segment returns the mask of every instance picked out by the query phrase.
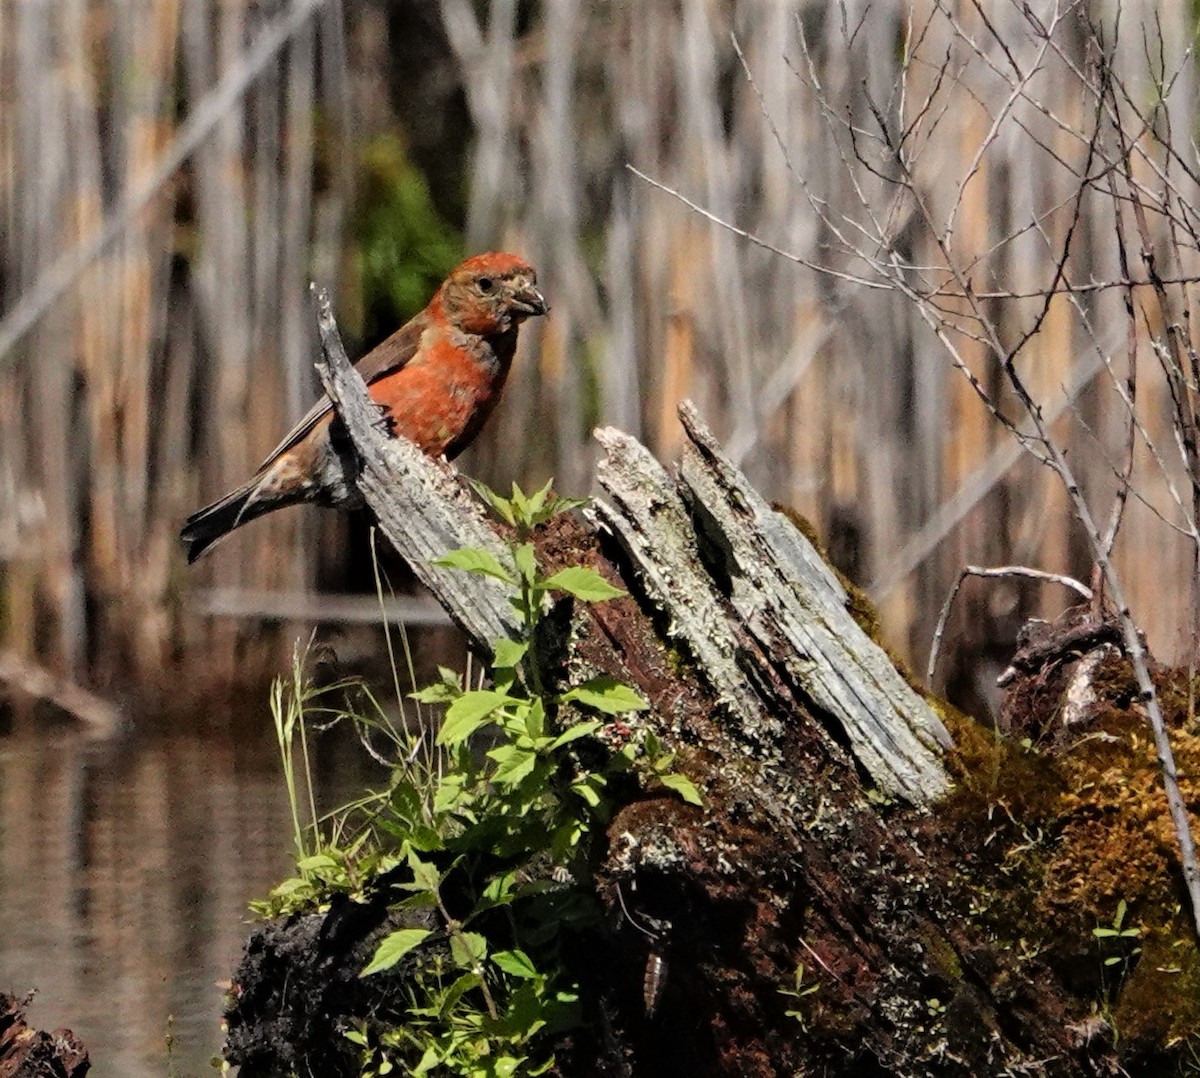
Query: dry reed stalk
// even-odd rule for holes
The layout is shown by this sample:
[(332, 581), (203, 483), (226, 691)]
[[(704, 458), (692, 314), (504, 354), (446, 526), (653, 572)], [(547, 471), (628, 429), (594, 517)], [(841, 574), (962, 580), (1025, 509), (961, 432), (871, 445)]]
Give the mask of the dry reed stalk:
[[(471, 246), (516, 245), (538, 265), (556, 307), (550, 333), (528, 335), (503, 409), (466, 466), (490, 482), (554, 474), (564, 490), (588, 485), (588, 420), (615, 421), (669, 456), (678, 441), (674, 404), (692, 393), (768, 494), (794, 501), (826, 533), (839, 521), (855, 525), (862, 578), (890, 582), (883, 611), (891, 637), (923, 656), (944, 590), (964, 562), (1027, 559), (1077, 573), (1080, 541), (1046, 475), (1007, 456), (970, 389), (949, 379), (932, 335), (895, 297), (871, 289), (884, 267), (860, 225), (908, 241), (914, 280), (936, 280), (940, 253), (924, 239), (886, 167), (864, 168), (839, 116), (871, 129), (874, 100), (921, 146), (915, 179), (979, 292), (1043, 288), (1047, 253), (1064, 239), (1093, 107), (1079, 88), (1089, 60), (1078, 38), (1064, 34), (1051, 50), (1033, 38), (1019, 8), (946, 0), (879, 6), (728, 0), (700, 5), (549, 3), (523, 28), (513, 0), (439, 2), (475, 129), (468, 228)], [(233, 657), (246, 630), (183, 620), (173, 527), (188, 508), (243, 478), (310, 397), (311, 318), (303, 295), (311, 263), (328, 284), (347, 196), (349, 154), (338, 154), (332, 188), (316, 191), (314, 112), (346, 117), (349, 97), (340, 7), (330, 0), (263, 81), (238, 100), (181, 177), (21, 348), (21, 369), (0, 371), (0, 487), (45, 517), (22, 545), (36, 560), (5, 568), (3, 604), (10, 643), (76, 668), (92, 650), (84, 609), (117, 601), (112, 617), (136, 627), (147, 667), (181, 642)], [(6, 310), (48, 264), (113, 208), (114, 190), (149, 174), (176, 122), (237, 65), (258, 30), (284, 10), (280, 4), (115, 0), (36, 5), (0, 0), (0, 242)], [(1082, 367), (1125, 348), (1120, 291), (1057, 300), (1020, 362), (1049, 411)], [(240, 535), (193, 578), (203, 586), (304, 589), (320, 569), (312, 514), (283, 514)], [(1163, 580), (1188, 561), (1188, 541), (1134, 500), (1114, 554), (1152, 641), (1169, 652), (1187, 605)], [(1194, 130), (1197, 82), (1186, 7), (1140, 2), (1123, 8), (1112, 61), (1149, 98), (1143, 24), (1172, 76), (1162, 113), (1176, 133)], [(1116, 487), (1111, 465), (1094, 446), (1121, 444), (1125, 414), (1104, 373), (1064, 421), (1083, 485), (1104, 501)], [(1065, 273), (1076, 284), (1115, 276), (1112, 209), (1095, 194), (1086, 200)], [(845, 275), (820, 275), (743, 242), (624, 172), (626, 161), (800, 259)], [(1143, 348), (1139, 409), (1153, 443), (1170, 449), (1170, 398), (1154, 353)], [(1160, 513), (1177, 513), (1170, 487), (1187, 481), (1139, 443), (1135, 465), (1147, 501)], [(1161, 189), (1164, 168), (1185, 190), (1193, 186), (1147, 135), (1134, 153), (1133, 174), (1148, 193)], [(1000, 384), (959, 298), (945, 297), (967, 360), (988, 387)], [(357, 101), (387, 97), (386, 49), (355, 77)], [(1037, 310), (1036, 296), (996, 313), (1002, 336), (1017, 337)], [(1077, 12), (1115, 27), (1117, 0), (1088, 0)], [(959, 515), (937, 545), (907, 543), (930, 523)], [(386, 29), (382, 8), (352, 0), (350, 17)], [(1046, 75), (1023, 97), (1018, 76), (1040, 56)], [(1196, 271), (1197, 252), (1177, 243), (1174, 275)], [(1060, 600), (1019, 591), (1020, 607), (1052, 612)], [(1009, 622), (988, 612), (973, 620), (994, 640)], [(729, 37), (735, 31), (754, 81), (747, 80)], [(1149, 228), (1169, 248), (1166, 223), (1152, 213)], [(863, 246), (862, 257), (839, 257), (845, 239)], [(862, 218), (863, 202), (880, 207), (877, 223)], [(974, 509), (950, 512), (961, 491)]]
[[(28, 5), (2, 0), (0, 18), (13, 32), (0, 40), (0, 159), (7, 163), (0, 184), (6, 309), (71, 248), (89, 252), (73, 295), (44, 312), (22, 347), (18, 365), (2, 359), (3, 392), (16, 402), (0, 428), (0, 465), (14, 502), (40, 505), (41, 527), (18, 545), (39, 544), (27, 568), (7, 567), (3, 581), (6, 639), (23, 652), (40, 653), (69, 674), (111, 659), (153, 671), (182, 640), (200, 641), (178, 618), (177, 521), (196, 498), (240, 477), (307, 395), (309, 316), (304, 300), (311, 233), (318, 39), (302, 16), (317, 5), (179, 4), (177, 0), (71, 0), (61, 5)], [(233, 104), (185, 180), (178, 178), (118, 233), (106, 232), (117, 196), (156, 185), (175, 121), (181, 64), (185, 78), (183, 111), (193, 104), (198, 120), (217, 87)], [(249, 45), (286, 21), (301, 30), (277, 78), (238, 96)], [(263, 585), (308, 579), (304, 563), (278, 557), (278, 548), (253, 561), (231, 561), (217, 573)], [(345, 97), (343, 39), (329, 28), (321, 74)], [(205, 642), (231, 658), (237, 634), (225, 630)], [(187, 195), (196, 217), (177, 230), (176, 217)], [(189, 255), (191, 272), (180, 289), (176, 251)], [(196, 461), (203, 461), (205, 489), (193, 477)], [(187, 150), (203, 140), (203, 128), (194, 128)], [(289, 544), (293, 521), (275, 527)]]

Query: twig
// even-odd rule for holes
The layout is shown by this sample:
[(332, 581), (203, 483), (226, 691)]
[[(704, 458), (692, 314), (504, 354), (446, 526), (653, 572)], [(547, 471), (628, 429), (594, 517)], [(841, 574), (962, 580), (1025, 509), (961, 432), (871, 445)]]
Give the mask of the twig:
[(625, 166), (631, 173), (651, 186), (673, 197), (694, 212), (720, 227), (774, 254), (822, 274), (876, 290), (891, 291), (893, 286), (885, 282), (875, 281), (826, 266), (785, 250), (725, 220), (688, 198), (677, 190), (647, 175), (628, 162)]
[(989, 568), (969, 565), (961, 569), (949, 591), (941, 610), (933, 637), (926, 673), (926, 685), (932, 690), (943, 636), (954, 602), (965, 579), (970, 576), (989, 578), (1020, 577), (1058, 584), (1072, 589), (1086, 601), (1091, 601), (1093, 593), (1090, 588), (1070, 576), (1023, 566), (1005, 566)]

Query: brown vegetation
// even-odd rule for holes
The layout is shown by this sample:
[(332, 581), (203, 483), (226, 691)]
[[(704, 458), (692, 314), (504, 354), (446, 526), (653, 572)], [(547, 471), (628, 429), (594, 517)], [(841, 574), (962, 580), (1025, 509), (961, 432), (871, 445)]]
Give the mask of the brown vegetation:
[[(557, 475), (561, 490), (583, 491), (590, 475), (589, 427), (599, 419), (639, 436), (664, 459), (679, 449), (674, 404), (692, 395), (763, 491), (800, 508), (819, 526), (839, 561), (871, 587), (890, 639), (920, 657), (946, 586), (963, 563), (1023, 562), (1079, 573), (1078, 540), (1060, 495), (987, 420), (967, 387), (950, 380), (934, 339), (893, 294), (790, 264), (706, 221), (625, 171), (627, 162), (803, 260), (861, 277), (863, 266), (838, 255), (807, 194), (839, 213), (855, 210), (840, 138), (826, 122), (807, 65), (834, 115), (870, 118), (866, 95), (885, 101), (911, 48), (910, 121), (949, 54), (917, 179), (942, 221), (958, 200), (952, 246), (978, 291), (1039, 292), (1068, 223), (1087, 112), (1071, 69), (1087, 62), (1084, 16), (1107, 27), (1115, 63), (1141, 98), (1160, 91), (1173, 131), (1192, 130), (1195, 98), (1190, 8), (1118, 7), (1107, 0), (1075, 5), (1046, 50), (1015, 6), (989, 15), (971, 3), (872, 7), (857, 24), (827, 3), (603, 4), (490, 5), (484, 20), (472, 5), (327, 1), (242, 96), (230, 100), (206, 139), (73, 285), (26, 323), (51, 269), (121, 214), (245, 53), (282, 12), (280, 4), (178, 4), (173, 0), (37, 5), (4, 0), (0, 7), (0, 212), (4, 224), (0, 463), (4, 639), (19, 651), (80, 677), (109, 649), (149, 671), (176, 653), (236, 657), (237, 621), (186, 616), (206, 585), (287, 595), (339, 578), (342, 555), (310, 513), (255, 527), (203, 575), (184, 575), (173, 535), (186, 512), (251, 468), (312, 395), (306, 278), (343, 282), (342, 307), (377, 337), (404, 314), (382, 298), (377, 267), (419, 294), (430, 246), (408, 224), (427, 209), (397, 196), (420, 165), (440, 215), (465, 226), (465, 247), (514, 246), (540, 267), (556, 312), (519, 361), (512, 391), (467, 469), (492, 481)], [(1090, 438), (1120, 439), (1121, 411), (1097, 389), (1098, 354), (1124, 350), (1119, 292), (1101, 291), (1056, 301), (1024, 361), (1050, 415), (1062, 412), (1061, 385), (1088, 424), (1069, 436), (1089, 489), (1111, 489), (1112, 475)], [(1117, 552), (1137, 612), (1161, 652), (1178, 646), (1182, 597), (1160, 583), (1187, 560), (1178, 535), (1135, 504)], [(1039, 599), (1028, 584), (973, 587), (949, 634), (958, 647), (1000, 649)], [(1113, 278), (1117, 268), (1111, 213), (1085, 198), (1066, 269), (1073, 282)], [(1148, 428), (1164, 443), (1167, 392), (1146, 377), (1137, 398)], [(883, 213), (915, 266), (937, 263), (928, 235)], [(1006, 49), (1023, 71), (1036, 61), (1038, 113), (1005, 83)], [(950, 656), (948, 675), (958, 691), (986, 696), (986, 679)], [(1010, 336), (1030, 303), (984, 299)], [(854, 164), (858, 184), (886, 210), (889, 182)], [(969, 345), (964, 354), (985, 385), (996, 382), (995, 360)], [(1163, 509), (1159, 480), (1147, 473), (1140, 486), (1150, 506)], [(746, 80), (727, 34), (733, 29), (756, 83)], [(758, 95), (782, 137), (786, 158), (764, 121)]]

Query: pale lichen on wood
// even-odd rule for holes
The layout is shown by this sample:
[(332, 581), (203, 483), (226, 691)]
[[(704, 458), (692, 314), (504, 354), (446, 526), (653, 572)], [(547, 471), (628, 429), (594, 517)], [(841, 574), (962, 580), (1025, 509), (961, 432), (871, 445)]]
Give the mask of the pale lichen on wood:
[(761, 745), (770, 741), (760, 735), (778, 724), (784, 708), (812, 704), (881, 790), (918, 804), (930, 802), (949, 785), (940, 757), (950, 739), (938, 716), (904, 680), (881, 647), (866, 635), (849, 614), (847, 592), (820, 554), (787, 518), (770, 507), (726, 457), (689, 404), (680, 409), (688, 437), (677, 481), (633, 438), (607, 428), (595, 433), (606, 454), (596, 474), (607, 500), (596, 505), (595, 517), (616, 536), (636, 570), (644, 592), (666, 620), (668, 634), (684, 643), (720, 700)]
[(795, 689), (843, 728), (855, 757), (881, 789), (919, 804), (934, 800), (949, 787), (940, 754), (952, 741), (937, 714), (906, 682), (882, 648), (868, 637), (848, 612), (846, 593), (823, 559), (794, 525), (770, 506), (729, 461), (690, 403), (683, 403), (679, 412), (689, 439), (679, 468), (686, 498), (726, 560), (721, 570), (728, 575), (731, 602), (744, 624)]
[(646, 595), (667, 618), (666, 634), (685, 645), (722, 704), (748, 734), (747, 740), (768, 755), (773, 737), (778, 734), (778, 721), (768, 716), (736, 658), (745, 647), (729, 617), (727, 605), (699, 561), (694, 530), (674, 480), (648, 450), (629, 435), (605, 427), (594, 434), (606, 453), (597, 468), (597, 481), (610, 499), (597, 501), (591, 515), (615, 536), (637, 571)]

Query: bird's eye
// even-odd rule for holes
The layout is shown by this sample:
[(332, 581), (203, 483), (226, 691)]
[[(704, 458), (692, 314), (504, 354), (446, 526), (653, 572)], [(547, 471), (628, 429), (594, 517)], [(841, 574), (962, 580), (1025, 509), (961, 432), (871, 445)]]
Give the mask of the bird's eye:
[(487, 293), (492, 291), (494, 284), (493, 279), (486, 277), (480, 277), (477, 283), (479, 290), (484, 293)]

